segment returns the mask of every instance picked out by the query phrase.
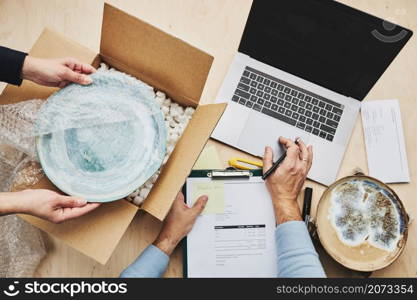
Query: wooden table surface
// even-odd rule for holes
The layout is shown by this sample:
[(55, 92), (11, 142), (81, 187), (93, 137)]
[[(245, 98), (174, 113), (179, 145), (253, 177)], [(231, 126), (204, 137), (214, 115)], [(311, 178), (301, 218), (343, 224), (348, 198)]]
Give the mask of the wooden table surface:
[[(135, 16), (139, 17), (213, 55), (215, 59), (201, 100), (204, 104), (212, 102), (219, 88), (238, 45), (251, 4), (251, 0), (124, 0), (113, 0), (108, 2)], [(103, 1), (65, 0), (0, 0), (0, 45), (27, 51), (38, 37), (45, 26), (62, 33), (97, 52), (99, 48)], [(104, 266), (81, 254), (55, 239), (45, 234), (48, 254), (38, 268), (35, 275), (42, 277), (116, 277), (155, 238), (161, 226), (160, 222), (148, 214), (141, 212), (134, 219), (108, 263)], [(417, 216), (417, 143), (415, 125), (417, 121), (416, 87), (417, 77), (417, 40), (414, 36), (368, 95), (365, 100), (392, 99), (399, 99), (401, 108), (411, 179), (411, 184), (391, 184), (405, 205), (410, 216)], [(342, 0), (341, 2), (407, 27), (417, 33), (417, 0)], [(416, 224), (411, 224), (408, 241), (405, 251), (395, 263), (385, 269), (372, 273), (376, 277), (396, 276), (403, 277), (417, 277), (417, 262), (414, 258), (417, 248), (417, 237)], [(367, 166), (361, 120), (358, 119), (339, 174), (339, 178), (350, 174), (357, 166), (367, 173)], [(182, 264), (181, 249), (177, 249), (172, 257), (166, 276), (173, 277), (182, 276)], [(246, 156), (237, 151), (213, 141), (207, 143), (214, 144), (224, 162), (232, 155)], [(306, 185), (314, 188), (313, 205), (313, 213), (324, 187), (320, 185), (307, 180)], [(345, 275), (333, 262), (326, 264), (326, 270), (330, 276)]]

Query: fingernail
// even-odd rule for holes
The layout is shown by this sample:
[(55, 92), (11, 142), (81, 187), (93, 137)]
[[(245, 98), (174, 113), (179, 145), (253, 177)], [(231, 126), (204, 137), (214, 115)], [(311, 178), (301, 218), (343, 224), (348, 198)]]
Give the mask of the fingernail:
[(92, 81), (91, 77), (87, 76), (84, 76), (84, 83), (87, 84), (91, 84), (92, 82)]
[(78, 206), (79, 205), (84, 205), (88, 202), (84, 199), (81, 198), (77, 199)]
[(209, 201), (208, 200), (208, 196), (207, 195), (203, 195), (205, 196), (202, 196), (202, 200), (205, 202)]

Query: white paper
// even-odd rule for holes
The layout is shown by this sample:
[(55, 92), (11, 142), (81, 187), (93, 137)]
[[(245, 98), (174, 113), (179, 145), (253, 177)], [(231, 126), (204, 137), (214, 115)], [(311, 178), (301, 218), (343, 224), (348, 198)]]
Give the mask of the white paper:
[[(277, 277), (277, 256), (275, 238), (275, 230), (276, 224), (271, 200), (262, 178), (255, 177), (248, 180), (224, 180), (225, 210), (223, 214), (208, 214), (199, 216), (193, 229), (187, 237), (187, 255), (188, 277)], [(207, 178), (187, 178), (187, 203), (192, 203), (192, 183), (196, 181), (211, 181)]]
[(361, 110), (364, 132), (368, 163), (369, 175), (378, 179), (386, 183), (405, 182), (410, 181), (405, 145), (400, 109), (398, 100), (381, 100), (379, 101), (363, 102)]

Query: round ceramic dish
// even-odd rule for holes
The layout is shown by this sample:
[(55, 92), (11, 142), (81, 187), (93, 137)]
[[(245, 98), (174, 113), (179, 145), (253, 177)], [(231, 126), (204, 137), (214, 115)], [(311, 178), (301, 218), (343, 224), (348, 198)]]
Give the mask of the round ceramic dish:
[[(141, 82), (120, 72), (99, 71), (93, 75), (93, 84), (87, 86), (71, 85), (52, 95), (40, 109), (36, 127), (42, 129), (36, 141), (39, 160), (46, 175), (58, 188), (67, 194), (82, 197), (91, 202), (107, 202), (124, 198), (146, 182), (161, 167), (166, 151), (166, 129), (163, 115), (154, 99), (152, 90)], [(103, 100), (115, 106), (106, 106), (106, 112), (100, 112), (105, 107)], [(74, 103), (78, 102), (78, 106), (74, 110)], [(112, 117), (112, 108), (116, 117)]]
[(317, 232), (321, 243), (327, 252), (339, 263), (352, 270), (369, 272), (384, 268), (396, 260), (404, 249), (407, 240), (408, 226), (408, 216), (405, 211), (403, 204), (393, 190), (383, 183), (374, 178), (360, 174), (343, 178), (332, 184), (323, 194), (318, 204), (316, 220)]

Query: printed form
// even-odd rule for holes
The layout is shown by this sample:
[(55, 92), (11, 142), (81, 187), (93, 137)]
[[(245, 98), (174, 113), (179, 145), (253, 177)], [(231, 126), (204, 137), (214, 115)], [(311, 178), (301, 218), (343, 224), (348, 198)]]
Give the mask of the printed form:
[(361, 112), (363, 125), (368, 164), (369, 171), (369, 175), (378, 179), (386, 183), (409, 182), (410, 180), (403, 130), (401, 116), (400, 108), (398, 100), (381, 100), (377, 101), (362, 102)]
[[(213, 209), (208, 210), (216, 213), (203, 213), (198, 219), (193, 229), (187, 237), (187, 261), (188, 277), (277, 277), (277, 256), (275, 238), (276, 223), (271, 200), (263, 180), (259, 177), (253, 177), (249, 179), (221, 180), (221, 186), (218, 181), (205, 178), (187, 178), (187, 202), (190, 206), (200, 194), (194, 191), (201, 189), (202, 184), (205, 184), (204, 189), (209, 195), (209, 201), (216, 202), (211, 206), (216, 208), (223, 207), (223, 212)], [(211, 183), (218, 199), (210, 199), (210, 192), (207, 188)], [(218, 193), (220, 185), (223, 189), (222, 193)]]

